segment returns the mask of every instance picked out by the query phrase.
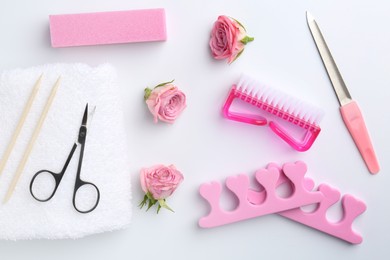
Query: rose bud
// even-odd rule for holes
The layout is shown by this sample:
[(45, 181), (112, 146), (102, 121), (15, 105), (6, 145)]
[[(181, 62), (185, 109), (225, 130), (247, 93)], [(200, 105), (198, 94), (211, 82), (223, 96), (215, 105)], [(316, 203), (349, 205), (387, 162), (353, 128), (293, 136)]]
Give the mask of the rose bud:
[(148, 203), (147, 210), (157, 203), (158, 203), (157, 214), (162, 207), (167, 209), (173, 211), (166, 203), (166, 198), (172, 195), (184, 178), (181, 172), (177, 170), (174, 165), (167, 166), (161, 165), (156, 165), (149, 168), (141, 168), (140, 179), (142, 189), (145, 193), (144, 199), (139, 205), (140, 209)]
[(229, 64), (236, 60), (242, 53), (246, 44), (254, 40), (254, 38), (247, 35), (244, 27), (241, 23), (234, 19), (224, 15), (220, 15), (214, 25), (211, 34), (211, 38), (209, 44), (212, 54), (215, 59), (228, 59)]
[(170, 82), (168, 82), (157, 85), (154, 89), (146, 88), (144, 98), (149, 110), (154, 117), (155, 124), (160, 120), (169, 123), (173, 123), (185, 108), (186, 106), (186, 97), (184, 93), (178, 89), (178, 87), (172, 84), (173, 80)]

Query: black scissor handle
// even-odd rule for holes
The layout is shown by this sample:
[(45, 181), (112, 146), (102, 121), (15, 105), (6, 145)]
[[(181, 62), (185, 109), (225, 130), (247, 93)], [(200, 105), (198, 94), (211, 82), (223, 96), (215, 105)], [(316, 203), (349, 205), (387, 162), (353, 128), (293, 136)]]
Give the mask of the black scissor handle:
[[(30, 192), (34, 199), (38, 200), (36, 201), (44, 202), (48, 201), (54, 196), (59, 185), (61, 180), (64, 173), (63, 172), (59, 173), (55, 173), (48, 170), (40, 170), (35, 174), (31, 180), (30, 185)], [(52, 176), (55, 181), (55, 186), (52, 192), (49, 197), (44, 199), (40, 198), (39, 198), (34, 194), (33, 187), (36, 178), (42, 174), (47, 174), (47, 173), (51, 176)]]
[[(76, 179), (74, 190), (73, 199), (73, 205), (76, 210), (80, 213), (87, 213), (91, 212), (98, 206), (100, 198), (100, 192), (97, 186), (94, 184), (90, 182), (86, 182), (81, 180), (82, 179)], [(88, 185), (92, 186), (96, 191), (97, 196), (95, 204), (89, 209), (87, 210), (82, 210), (77, 207), (76, 203), (76, 199), (77, 193), (80, 188), (84, 186), (88, 186)]]

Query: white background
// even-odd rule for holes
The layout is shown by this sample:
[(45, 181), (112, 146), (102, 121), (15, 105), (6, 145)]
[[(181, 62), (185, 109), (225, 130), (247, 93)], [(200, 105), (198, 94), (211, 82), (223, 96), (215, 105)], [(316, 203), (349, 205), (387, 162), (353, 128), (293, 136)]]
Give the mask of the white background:
[[(230, 1), (123, 1), (117, 0), (49, 1), (2, 1), (0, 8), (0, 69), (8, 69), (60, 62), (83, 62), (92, 65), (108, 62), (117, 67), (125, 112), (129, 146), (131, 151), (129, 165), (132, 178), (133, 207), (132, 226), (128, 229), (111, 233), (100, 234), (77, 240), (51, 241), (0, 241), (0, 259), (154, 259), (261, 259), (388, 259), (387, 245), (390, 238), (389, 167), (390, 150), (388, 140), (390, 128), (388, 103), (390, 99), (389, 77), (390, 61), (390, 36), (388, 32), (390, 6), (387, 1)], [(266, 216), (208, 230), (198, 228), (197, 221), (208, 212), (208, 205), (197, 193), (201, 183), (214, 180), (223, 181), (227, 176), (242, 173), (253, 175), (255, 170), (264, 167), (270, 162), (284, 163), (298, 160), (306, 161), (309, 169), (308, 175), (318, 183), (328, 183), (365, 201), (369, 209), (355, 221), (354, 228), (363, 234), (364, 240), (361, 245), (353, 246), (340, 240), (275, 215)], [(316, 104), (324, 109), (326, 114), (321, 124), (322, 132), (309, 152), (298, 153), (286, 145), (265, 127), (257, 127), (233, 122), (222, 118), (220, 110), (229, 89), (243, 71), (284, 91)], [(168, 41), (164, 42), (54, 49), (50, 47), (48, 15), (55, 14), (152, 8), (161, 7), (166, 8)], [(375, 176), (369, 174), (339, 114), (338, 103), (308, 29), (305, 18), (306, 9), (313, 14), (320, 26), (353, 98), (358, 101), (366, 120), (381, 166), (381, 172)], [(176, 212), (162, 211), (157, 216), (153, 210), (146, 212), (136, 207), (143, 195), (138, 182), (138, 169), (158, 163), (174, 164), (186, 175), (183, 184), (167, 202)], [(256, 40), (248, 44), (242, 56), (231, 65), (212, 59), (208, 47), (209, 33), (214, 22), (221, 13), (232, 16), (245, 25), (249, 34)], [(174, 125), (154, 124), (143, 102), (143, 89), (171, 79), (188, 95), (188, 107)], [(335, 206), (328, 214), (332, 220), (340, 216), (340, 206)]]

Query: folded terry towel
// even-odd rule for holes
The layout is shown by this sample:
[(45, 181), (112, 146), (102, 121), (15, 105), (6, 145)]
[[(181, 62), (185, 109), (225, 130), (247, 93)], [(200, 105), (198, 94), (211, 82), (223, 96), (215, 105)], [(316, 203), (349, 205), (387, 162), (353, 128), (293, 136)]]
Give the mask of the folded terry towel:
[[(124, 131), (123, 115), (119, 100), (115, 69), (109, 65), (101, 65), (95, 68), (82, 64), (53, 64), (25, 69), (19, 69), (2, 72), (0, 78), (0, 159), (9, 142), (36, 80), (43, 72), (43, 81), (14, 149), (0, 178), (0, 239), (23, 239), (46, 238), (51, 239), (76, 238), (95, 233), (120, 229), (129, 225), (131, 214), (131, 195), (126, 142), (126, 135)], [(49, 202), (39, 202), (33, 199), (29, 191), (29, 186), (32, 176), (38, 171), (43, 169), (60, 172), (77, 136), (86, 103), (92, 108), (97, 107), (89, 126), (81, 175), (81, 179), (94, 183), (99, 188), (101, 197), (98, 207), (89, 214), (80, 214), (73, 208), (72, 199), (78, 159), (79, 147), (74, 155), (54, 197)], [(7, 190), (44, 106), (51, 89), (59, 75), (62, 79), (59, 89), (13, 195), (7, 204), (1, 204)]]

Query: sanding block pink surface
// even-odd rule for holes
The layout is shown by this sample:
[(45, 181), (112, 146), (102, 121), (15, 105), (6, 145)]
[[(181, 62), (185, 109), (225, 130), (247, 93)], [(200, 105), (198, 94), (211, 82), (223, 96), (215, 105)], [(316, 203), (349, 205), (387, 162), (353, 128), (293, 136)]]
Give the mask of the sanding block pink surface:
[(149, 9), (105, 12), (73, 14), (53, 15), (49, 15), (51, 41), (52, 47), (66, 47), (92, 45), (113, 44), (137, 42), (160, 41), (166, 40), (166, 33), (165, 10), (161, 8), (159, 9)]

